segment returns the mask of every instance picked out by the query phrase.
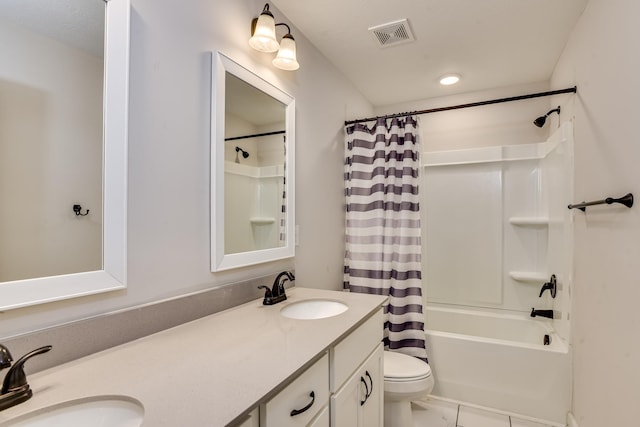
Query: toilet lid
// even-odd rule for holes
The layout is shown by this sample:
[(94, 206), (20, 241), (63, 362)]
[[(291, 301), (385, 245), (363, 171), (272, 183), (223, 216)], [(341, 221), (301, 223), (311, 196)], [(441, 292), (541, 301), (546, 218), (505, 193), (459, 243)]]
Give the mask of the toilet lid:
[(384, 377), (396, 381), (422, 379), (431, 376), (431, 370), (428, 364), (414, 357), (400, 353), (389, 351), (384, 351)]

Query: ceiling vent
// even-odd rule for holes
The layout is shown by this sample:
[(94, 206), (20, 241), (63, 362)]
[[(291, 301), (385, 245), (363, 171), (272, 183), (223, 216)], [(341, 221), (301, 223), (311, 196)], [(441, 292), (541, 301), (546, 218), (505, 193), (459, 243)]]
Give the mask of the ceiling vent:
[(375, 26), (368, 29), (373, 35), (377, 43), (381, 47), (386, 47), (414, 41), (415, 39), (412, 33), (407, 19), (404, 19), (392, 22)]

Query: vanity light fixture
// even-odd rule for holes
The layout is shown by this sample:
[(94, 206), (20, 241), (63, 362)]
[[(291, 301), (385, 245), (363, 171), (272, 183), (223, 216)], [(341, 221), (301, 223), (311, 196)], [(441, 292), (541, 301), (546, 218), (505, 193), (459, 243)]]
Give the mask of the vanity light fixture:
[(458, 83), (461, 77), (460, 75), (456, 74), (448, 74), (444, 75), (439, 79), (439, 83), (446, 86), (451, 85)]
[[(296, 57), (296, 49), (295, 40), (291, 34), (290, 27), (284, 23), (276, 23), (272, 14), (269, 9), (269, 4), (266, 3), (259, 17), (252, 20), (251, 29), (251, 37), (249, 40), (249, 45), (256, 50), (263, 52), (279, 52), (272, 62), (275, 67), (285, 70), (296, 70), (300, 67)], [(275, 30), (276, 26), (285, 26), (287, 31), (279, 44), (277, 40)]]

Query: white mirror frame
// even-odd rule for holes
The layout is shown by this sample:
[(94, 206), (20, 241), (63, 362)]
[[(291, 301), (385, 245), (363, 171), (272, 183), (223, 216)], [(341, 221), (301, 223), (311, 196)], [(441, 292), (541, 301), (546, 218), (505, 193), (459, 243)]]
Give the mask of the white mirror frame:
[(129, 48), (130, 0), (107, 0), (105, 20), (105, 52), (103, 163), (103, 270), (85, 272), (5, 282), (0, 283), (0, 311), (4, 311), (39, 304), (126, 288), (127, 159)]
[[(221, 53), (212, 53), (212, 88), (211, 154), (211, 271), (215, 272), (293, 257), (295, 253), (295, 214), (294, 186), (295, 168), (295, 99), (291, 96)], [(254, 87), (285, 104), (286, 158), (286, 189), (285, 244), (281, 247), (230, 254), (225, 254), (224, 249), (225, 235), (224, 202), (225, 118), (225, 72), (230, 73)]]

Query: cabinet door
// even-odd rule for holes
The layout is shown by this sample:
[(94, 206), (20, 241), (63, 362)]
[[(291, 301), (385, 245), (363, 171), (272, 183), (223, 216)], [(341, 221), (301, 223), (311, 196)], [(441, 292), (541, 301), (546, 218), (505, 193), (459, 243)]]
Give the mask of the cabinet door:
[(362, 385), (358, 371), (340, 388), (340, 390), (331, 397), (331, 427), (358, 427), (358, 416), (360, 401), (361, 391)]
[(383, 427), (383, 397), (384, 393), (383, 362), (383, 346), (379, 344), (376, 349), (360, 366), (353, 376), (351, 376), (331, 399), (331, 427)]
[(360, 400), (365, 402), (360, 405), (359, 427), (383, 427), (383, 421), (384, 376), (383, 367), (383, 347), (381, 343), (364, 364), (360, 372), (361, 377), (365, 380), (368, 385), (364, 389), (369, 393)]

